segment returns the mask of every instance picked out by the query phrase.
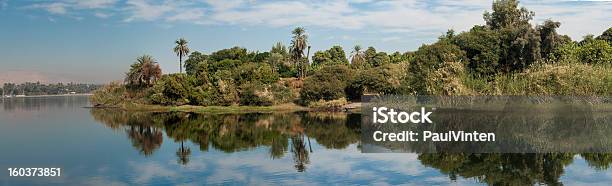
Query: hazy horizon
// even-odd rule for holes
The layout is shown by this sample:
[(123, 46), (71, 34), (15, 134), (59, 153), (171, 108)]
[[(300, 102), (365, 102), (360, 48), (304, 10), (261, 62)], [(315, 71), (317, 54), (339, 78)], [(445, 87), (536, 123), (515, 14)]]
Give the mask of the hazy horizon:
[[(387, 52), (415, 50), (424, 43), (431, 43), (450, 28), (458, 32), (465, 31), (475, 25), (483, 25), (482, 12), (491, 10), (491, 0), (385, 1), (361, 0), (330, 1), (322, 0), (298, 1), (280, 1), (242, 0), (230, 1), (208, 0), (203, 1), (91, 0), (28, 1), (0, 0), (0, 17), (3, 27), (0, 31), (0, 83), (9, 82), (20, 83), (26, 81), (47, 83), (64, 82), (89, 83), (103, 83), (122, 79), (125, 72), (138, 55), (150, 54), (160, 63), (164, 74), (178, 72), (178, 59), (172, 51), (176, 39), (180, 37), (186, 38), (192, 51), (200, 51), (208, 54), (219, 49), (241, 46), (251, 51), (268, 51), (274, 43), (279, 42), (289, 45), (292, 29), (297, 26), (305, 26), (312, 46), (311, 56), (315, 51), (327, 49), (334, 45), (341, 45), (348, 55), (353, 46), (358, 44), (364, 47), (373, 46), (378, 50)], [(558, 34), (566, 34), (577, 40), (588, 34), (598, 35), (611, 26), (612, 1), (562, 1), (540, 0), (521, 2), (521, 6), (535, 12), (534, 24), (539, 24), (548, 19), (561, 22)]]

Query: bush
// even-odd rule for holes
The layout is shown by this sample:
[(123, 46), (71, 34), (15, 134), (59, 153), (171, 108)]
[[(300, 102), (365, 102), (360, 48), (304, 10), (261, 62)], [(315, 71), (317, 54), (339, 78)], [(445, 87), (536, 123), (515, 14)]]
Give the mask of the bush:
[(191, 76), (184, 74), (169, 74), (161, 77), (161, 79), (157, 81), (153, 88), (153, 93), (150, 97), (150, 101), (155, 104), (170, 105), (179, 105), (190, 104), (194, 95), (197, 92), (194, 87), (196, 80), (193, 76)]
[(328, 101), (321, 100), (314, 102), (309, 103), (307, 106), (316, 110), (333, 111), (341, 111), (343, 106), (347, 105), (348, 103), (347, 99), (345, 98), (341, 98), (337, 99)]
[(352, 79), (352, 72), (347, 66), (343, 65), (334, 65), (332, 66), (326, 66), (317, 71), (311, 76), (305, 78), (303, 86), (300, 92), (300, 103), (307, 105), (310, 101), (326, 100), (328, 101), (344, 97), (344, 90), (349, 80)]
[(473, 92), (465, 85), (463, 81), (466, 75), (465, 69), (463, 64), (458, 62), (445, 62), (442, 67), (436, 70), (432, 73), (428, 79), (424, 80), (425, 81), (427, 93), (430, 95), (443, 95), (447, 96), (452, 95), (469, 95)]
[(386, 64), (382, 66), (365, 70), (361, 70), (357, 72), (354, 78), (348, 84), (345, 90), (346, 95), (349, 100), (358, 100), (364, 93), (373, 94), (392, 94), (400, 92), (402, 80), (405, 78), (406, 74), (405, 70), (407, 65), (406, 63), (400, 63), (396, 64)]
[(612, 45), (603, 40), (595, 40), (585, 44), (580, 47), (578, 56), (580, 60), (584, 63), (593, 64), (612, 64)]
[(113, 82), (99, 89), (94, 91), (92, 96), (90, 97), (89, 98), (90, 102), (95, 106), (110, 107), (117, 106), (121, 103), (125, 101), (126, 101), (126, 90), (125, 86), (115, 82)]
[(290, 88), (280, 83), (276, 83), (271, 85), (271, 90), (274, 97), (274, 101), (273, 99), (274, 104), (277, 104), (288, 103), (294, 100), (295, 99), (295, 95)]
[(240, 87), (240, 105), (266, 106), (269, 106), (273, 104), (273, 101), (274, 97), (271, 91), (269, 91), (267, 86), (263, 84), (256, 82), (251, 82), (243, 84)]
[(466, 62), (467, 58), (464, 51), (463, 51), (457, 46), (447, 41), (440, 41), (431, 45), (424, 45), (415, 52), (414, 61), (412, 61), (408, 67), (409, 78), (407, 80), (408, 90), (410, 94), (416, 93), (417, 94), (428, 94), (425, 80), (431, 79), (430, 74), (438, 69), (446, 62)]

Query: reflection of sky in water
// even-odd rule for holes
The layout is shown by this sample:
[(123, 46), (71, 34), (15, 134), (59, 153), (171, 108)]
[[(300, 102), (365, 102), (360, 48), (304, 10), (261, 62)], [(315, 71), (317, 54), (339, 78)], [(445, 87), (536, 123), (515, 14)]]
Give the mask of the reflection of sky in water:
[[(227, 153), (211, 148), (207, 151), (200, 151), (199, 145), (185, 141), (184, 146), (191, 148), (191, 156), (188, 165), (177, 164), (176, 150), (182, 145), (164, 134), (163, 144), (152, 155), (145, 157), (136, 150), (124, 130), (112, 130), (93, 120), (87, 109), (77, 108), (87, 104), (86, 99), (77, 100), (70, 106), (58, 106), (59, 104), (43, 109), (38, 105), (33, 109), (0, 109), (0, 150), (0, 168), (5, 171), (9, 167), (62, 167), (64, 176), (57, 178), (8, 178), (6, 172), (0, 175), (0, 185), (29, 184), (112, 185), (153, 184), (162, 185), (243, 184), (267, 185), (272, 184), (313, 184), (317, 185), (340, 184), (369, 184), (384, 185), (391, 184), (426, 185), (476, 185), (481, 184), (472, 178), (466, 179), (460, 177), (456, 180), (452, 181), (437, 169), (423, 166), (415, 154), (362, 154), (354, 143), (343, 149), (328, 149), (318, 144), (314, 138), (310, 138), (313, 150), (309, 155), (310, 162), (304, 172), (297, 172), (291, 152), (278, 159), (271, 159), (268, 147), (262, 146), (232, 153)], [(609, 185), (612, 181), (612, 170), (597, 170), (591, 167), (579, 156), (575, 156), (573, 163), (565, 167), (564, 173), (560, 179), (564, 184), (573, 185)]]

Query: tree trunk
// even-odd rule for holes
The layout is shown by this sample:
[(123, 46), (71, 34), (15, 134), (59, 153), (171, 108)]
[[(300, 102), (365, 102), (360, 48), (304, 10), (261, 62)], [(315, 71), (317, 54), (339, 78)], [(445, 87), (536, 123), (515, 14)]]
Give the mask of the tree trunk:
[(179, 61), (180, 69), (179, 73), (182, 73), (182, 55), (179, 55)]
[(312, 46), (308, 46), (307, 50), (307, 54), (306, 59), (307, 59), (305, 64), (303, 64), (302, 73), (303, 78), (305, 78), (305, 68), (308, 64), (309, 66), (309, 55), (311, 47)]

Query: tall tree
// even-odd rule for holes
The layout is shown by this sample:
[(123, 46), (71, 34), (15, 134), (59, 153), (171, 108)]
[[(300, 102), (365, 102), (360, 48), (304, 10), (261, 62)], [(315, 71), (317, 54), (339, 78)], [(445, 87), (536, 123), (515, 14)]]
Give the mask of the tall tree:
[(142, 56), (138, 57), (136, 62), (132, 64), (130, 70), (126, 75), (125, 82), (130, 86), (134, 86), (138, 87), (143, 86), (148, 86), (153, 84), (157, 80), (161, 77), (162, 73), (161, 69), (158, 63), (151, 56), (147, 55)]
[(499, 64), (503, 72), (520, 71), (541, 58), (540, 47), (540, 40), (539, 33), (532, 26), (529, 22), (535, 14), (523, 7), (519, 7), (519, 2), (516, 0), (495, 0), (493, 3), (493, 12), (485, 12), (484, 17), (487, 27), (500, 34), (500, 53)]
[(534, 17), (534, 12), (528, 11), (526, 8), (522, 7), (519, 8), (519, 1), (515, 0), (494, 0), (492, 7), (493, 12), (484, 12), (484, 18), (487, 25), (493, 29), (497, 29), (516, 26), (520, 25), (529, 24), (529, 21)]
[(182, 73), (182, 60), (183, 56), (187, 56), (189, 52), (189, 49), (187, 45), (188, 42), (183, 38), (181, 38), (175, 41), (176, 46), (173, 49), (179, 58), (180, 69), (180, 73)]
[(538, 24), (537, 29), (540, 35), (541, 41), (541, 47), (540, 51), (541, 53), (541, 57), (546, 58), (547, 58), (552, 54), (553, 50), (562, 44), (562, 37), (557, 34), (556, 29), (561, 25), (560, 22), (556, 22), (551, 20), (546, 20), (543, 25), (539, 25)]
[(297, 27), (292, 31), (293, 37), (291, 43), (290, 51), (292, 58), (294, 62), (298, 68), (298, 77), (301, 78), (305, 77), (304, 70), (305, 66), (304, 62), (302, 59), (304, 54), (304, 50), (308, 47), (308, 37), (304, 28), (302, 27)]

